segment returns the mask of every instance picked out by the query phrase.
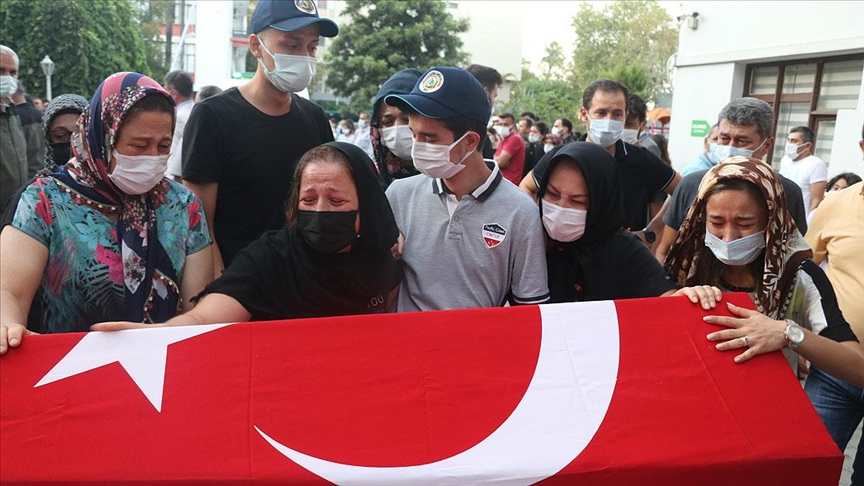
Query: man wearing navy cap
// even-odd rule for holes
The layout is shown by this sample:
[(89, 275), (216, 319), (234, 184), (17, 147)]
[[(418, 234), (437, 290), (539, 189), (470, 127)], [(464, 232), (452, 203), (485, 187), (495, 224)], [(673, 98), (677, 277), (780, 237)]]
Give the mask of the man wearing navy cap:
[(185, 184), (196, 193), (203, 203), (214, 242), (219, 250), (213, 253), (216, 278), (239, 251), (266, 231), (285, 227), (284, 208), (296, 164), (307, 150), (334, 139), (329, 123), (321, 107), (295, 94), (306, 89), (316, 71), (316, 53), (320, 36), (333, 37), (339, 33), (334, 21), (319, 17), (316, 5), (312, 0), (260, 0), (251, 20), (250, 51), (258, 60), (258, 66), (251, 82), (200, 102), (191, 114), (184, 131), (182, 174)]
[(479, 149), (485, 134), (490, 108), (487, 96), (479, 82), (467, 71), (450, 67), (435, 67), (426, 72), (417, 82), (410, 94), (390, 94), (383, 101), (407, 113), (413, 137), (412, 160), (421, 175), (394, 181), (388, 188), (387, 195), (404, 239), (402, 258), (405, 265), (405, 276), (399, 293), (397, 312), (499, 306), (509, 300), (513, 304), (533, 304), (546, 302), (549, 298), (545, 260), (544, 235), (536, 204), (514, 185), (503, 178), (496, 164), (484, 161)]

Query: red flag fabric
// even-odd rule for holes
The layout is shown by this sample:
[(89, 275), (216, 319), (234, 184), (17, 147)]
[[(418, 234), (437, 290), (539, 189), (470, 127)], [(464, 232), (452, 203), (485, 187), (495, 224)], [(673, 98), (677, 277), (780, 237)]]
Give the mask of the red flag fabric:
[[(718, 352), (704, 336), (716, 328), (701, 321), (706, 313), (683, 298), (652, 299), (349, 317), (99, 333), (31, 336), (0, 359), (0, 480), (3, 484), (64, 483), (363, 484), (682, 484), (837, 485), (843, 459), (779, 352), (736, 365), (731, 352)], [(723, 296), (741, 306), (752, 306), (744, 294)], [(722, 304), (713, 314), (727, 314)]]

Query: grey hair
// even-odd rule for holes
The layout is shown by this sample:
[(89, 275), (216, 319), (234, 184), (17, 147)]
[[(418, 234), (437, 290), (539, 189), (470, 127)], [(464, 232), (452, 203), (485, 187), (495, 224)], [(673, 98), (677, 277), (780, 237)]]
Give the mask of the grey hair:
[(10, 56), (14, 59), (16, 66), (20, 66), (19, 58), (15, 51), (8, 47), (4, 45), (0, 45), (0, 52), (4, 53)]
[(721, 111), (718, 118), (719, 121), (725, 120), (731, 124), (750, 127), (755, 126), (762, 140), (764, 140), (773, 135), (772, 131), (774, 122), (773, 110), (767, 102), (754, 98), (745, 97), (733, 100), (724, 107)]

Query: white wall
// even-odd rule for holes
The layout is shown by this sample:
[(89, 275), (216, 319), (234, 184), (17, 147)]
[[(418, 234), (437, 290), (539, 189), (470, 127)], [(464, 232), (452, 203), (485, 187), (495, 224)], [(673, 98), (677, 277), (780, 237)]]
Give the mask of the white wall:
[(783, 2), (765, 1), (682, 1), (683, 11), (689, 13), (698, 12), (699, 25), (697, 31), (686, 28), (686, 22), (682, 25), (679, 40), (678, 66), (754, 60), (767, 61), (780, 58), (809, 57), (822, 53), (843, 54), (864, 49), (864, 1)]
[(195, 75), (196, 87), (211, 85), (223, 86), (231, 77), (232, 58), (231, 39), (233, 23), (233, 1), (205, 1), (199, 0), (196, 11), (196, 43), (197, 47), (196, 56)]
[[(685, 20), (681, 25), (675, 75), (669, 148), (674, 167), (679, 170), (696, 158), (702, 149), (702, 137), (690, 137), (690, 125), (693, 120), (704, 120), (715, 124), (720, 110), (729, 101), (742, 95), (746, 65), (751, 63), (824, 57), (864, 52), (864, 1), (834, 1), (806, 2), (722, 1), (689, 1), (681, 3), (685, 13), (699, 12), (697, 30), (689, 29)], [(864, 96), (860, 95), (857, 110), (838, 110), (829, 168), (829, 176), (850, 170), (864, 176), (864, 163), (857, 145), (864, 120)]]
[(711, 125), (716, 123), (719, 112), (729, 101), (733, 95), (732, 88), (736, 72), (735, 63), (728, 63), (705, 66), (677, 68), (675, 75), (675, 88), (671, 111), (673, 115), (670, 122), (669, 141), (669, 151), (673, 166), (679, 172), (699, 156), (703, 149), (703, 137), (690, 137), (692, 120), (705, 120)]

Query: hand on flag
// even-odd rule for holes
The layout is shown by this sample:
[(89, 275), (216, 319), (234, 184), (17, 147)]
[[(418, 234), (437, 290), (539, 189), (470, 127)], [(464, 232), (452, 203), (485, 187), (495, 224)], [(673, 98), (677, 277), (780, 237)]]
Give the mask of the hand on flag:
[(756, 311), (739, 307), (727, 302), (730, 312), (739, 317), (707, 316), (702, 319), (706, 322), (731, 328), (706, 335), (709, 341), (721, 341), (715, 347), (721, 351), (745, 348), (745, 351), (734, 358), (735, 362), (742, 363), (757, 355), (778, 350), (787, 345), (787, 340), (784, 332), (787, 324), (785, 321), (775, 320)]

